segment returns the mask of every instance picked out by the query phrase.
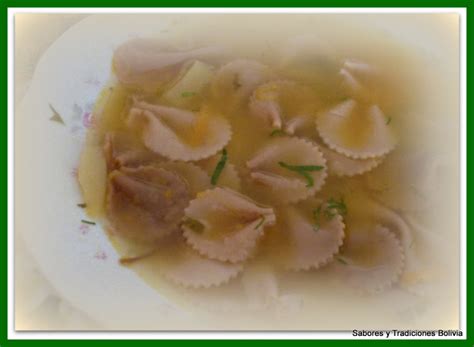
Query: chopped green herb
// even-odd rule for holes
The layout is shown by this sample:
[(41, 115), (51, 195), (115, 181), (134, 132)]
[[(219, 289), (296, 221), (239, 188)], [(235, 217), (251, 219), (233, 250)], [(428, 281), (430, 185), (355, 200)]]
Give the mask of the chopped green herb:
[(343, 258), (339, 256), (337, 256), (336, 259), (341, 263), (345, 265), (346, 265), (348, 264), (346, 260)]
[(307, 180), (307, 184), (306, 187), (311, 187), (315, 184), (313, 178), (308, 172), (316, 171), (320, 171), (324, 168), (323, 166), (307, 165), (292, 165), (282, 162), (277, 163), (282, 167), (295, 172), (302, 176)]
[(181, 97), (191, 97), (197, 94), (194, 92), (186, 91), (181, 93)]
[(314, 185), (314, 181), (313, 178), (308, 172), (304, 171), (298, 171), (298, 174), (302, 175), (307, 181), (306, 187), (312, 187)]
[(389, 125), (391, 123), (392, 117), (388, 117), (386, 120), (386, 123), (384, 124)]
[(278, 136), (282, 136), (287, 135), (282, 129), (275, 129), (270, 133), (270, 137)]
[(76, 205), (81, 208), (85, 208), (88, 206), (84, 203), (80, 203)]
[(254, 230), (258, 229), (264, 222), (265, 220), (265, 216), (262, 216), (260, 222), (255, 226)]
[(315, 223), (313, 226), (313, 228), (315, 231), (319, 231), (320, 227), (320, 218), (322, 206), (317, 207), (319, 208), (313, 210), (312, 212)]
[(347, 207), (342, 197), (341, 197), (339, 201), (334, 199), (335, 198), (330, 198), (327, 203), (325, 210), (325, 215), (327, 219), (332, 219), (335, 215), (339, 214), (344, 217), (347, 213)]
[(216, 185), (219, 178), (225, 166), (227, 159), (227, 152), (225, 148), (222, 151), (222, 155), (219, 161), (216, 166), (214, 171), (211, 177), (211, 183), (212, 185)]
[(335, 216), (339, 214), (343, 216), (347, 214), (347, 207), (344, 202), (342, 196), (339, 201), (334, 199), (335, 198), (331, 198), (324, 204), (322, 204), (318, 207), (312, 210), (312, 216), (314, 220), (313, 227), (315, 231), (319, 231), (321, 223), (321, 215), (328, 221), (335, 217)]
[(295, 171), (319, 171), (323, 169), (324, 168), (323, 166), (309, 165), (293, 165), (287, 164), (283, 162), (279, 162), (279, 165), (290, 170)]
[(81, 222), (87, 224), (92, 225), (96, 225), (96, 223), (91, 221), (85, 220), (81, 220)]
[(187, 218), (183, 223), (183, 224), (193, 231), (198, 233), (202, 233), (204, 230), (204, 225), (200, 222), (197, 220), (191, 218)]

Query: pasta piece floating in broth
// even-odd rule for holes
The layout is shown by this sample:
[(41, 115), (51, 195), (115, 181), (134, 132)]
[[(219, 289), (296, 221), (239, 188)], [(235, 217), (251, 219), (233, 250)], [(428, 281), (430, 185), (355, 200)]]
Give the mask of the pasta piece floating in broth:
[(377, 102), (377, 95), (379, 90), (383, 88), (383, 84), (380, 80), (380, 71), (375, 67), (365, 62), (353, 59), (346, 59), (338, 73), (342, 77), (343, 84), (348, 94), (357, 99), (367, 102)]
[(231, 137), (231, 129), (228, 121), (223, 118), (211, 115), (206, 111), (196, 113), (180, 109), (143, 102), (136, 102), (130, 111), (128, 123), (131, 127), (135, 126), (142, 127), (142, 136), (145, 146), (151, 150), (168, 158), (174, 160), (181, 160), (186, 161), (203, 159), (215, 154), (227, 144)]
[(250, 110), (254, 116), (262, 118), (272, 129), (282, 129), (286, 133), (292, 135), (299, 129), (310, 123), (319, 107), (319, 102), (316, 96), (309, 87), (292, 81), (280, 80), (270, 82), (259, 86), (254, 92), (249, 102), (249, 106)]
[(296, 202), (314, 195), (323, 185), (327, 176), (326, 161), (319, 149), (318, 146), (306, 140), (295, 138), (280, 137), (272, 139), (249, 160), (246, 165), (248, 169), (253, 191), (257, 192), (265, 198), (275, 204), (291, 203)]
[(386, 118), (381, 109), (376, 105), (365, 106), (357, 103), (354, 99), (349, 99), (337, 105), (328, 111), (321, 113), (316, 120), (317, 129), (322, 139), (329, 148), (337, 152), (354, 159), (364, 159), (378, 157), (385, 155), (395, 148), (397, 142), (391, 126), (387, 123)]
[(404, 253), (399, 241), (389, 229), (380, 225), (377, 225), (371, 229), (361, 228), (354, 228), (349, 231), (347, 236), (341, 253), (332, 264), (333, 268), (344, 283), (346, 283), (361, 293), (374, 293), (382, 291), (388, 288), (398, 281), (404, 266)]
[(251, 256), (257, 245), (257, 241), (263, 234), (265, 226), (275, 224), (275, 217), (273, 209), (260, 206), (250, 199), (227, 188), (216, 188), (200, 193), (185, 210), (185, 218), (182, 226), (187, 242), (200, 253), (210, 258), (223, 261), (236, 262), (242, 261)]
[(229, 99), (231, 107), (236, 106), (241, 102), (247, 99), (255, 88), (260, 84), (266, 82), (275, 76), (268, 67), (256, 61), (244, 59), (238, 59), (230, 62), (222, 67), (218, 70), (212, 83), (212, 92), (215, 98), (220, 98)]
[(204, 257), (194, 250), (185, 244), (181, 237), (172, 236), (162, 242), (154, 254), (146, 258), (146, 261), (133, 262), (130, 266), (137, 271), (153, 272), (160, 274), (173, 283), (186, 287), (195, 288), (207, 288), (222, 285), (234, 278), (243, 270), (242, 264), (233, 264), (222, 262)]
[(320, 150), (321, 150), (327, 162), (328, 171), (329, 175), (335, 175), (341, 177), (351, 177), (356, 175), (360, 175), (370, 171), (379, 165), (383, 161), (384, 157), (379, 157), (364, 159), (353, 159), (342, 154), (336, 152), (330, 149), (320, 146)]
[[(291, 270), (302, 270), (317, 269), (330, 262), (338, 251), (343, 242), (345, 226), (341, 214), (335, 213), (330, 217), (325, 215), (323, 209), (327, 209), (327, 204), (315, 203), (315, 199), (311, 199), (307, 202), (303, 202), (306, 206), (304, 212), (297, 207), (289, 207), (278, 210), (278, 216), (279, 224), (268, 236), (266, 243), (268, 251), (277, 254), (269, 257), (276, 257), (275, 261), (285, 268)], [(311, 205), (311, 208), (306, 208)]]
[(406, 259), (404, 267), (406, 271), (411, 271), (419, 266), (417, 259), (419, 258), (416, 253), (414, 245), (416, 242), (417, 237), (413, 230), (406, 221), (406, 215), (402, 219), (402, 215), (398, 212), (385, 206), (379, 202), (371, 199), (368, 199), (366, 203), (366, 207), (370, 212), (369, 214), (373, 220), (382, 225), (386, 226), (398, 239), (405, 255)]

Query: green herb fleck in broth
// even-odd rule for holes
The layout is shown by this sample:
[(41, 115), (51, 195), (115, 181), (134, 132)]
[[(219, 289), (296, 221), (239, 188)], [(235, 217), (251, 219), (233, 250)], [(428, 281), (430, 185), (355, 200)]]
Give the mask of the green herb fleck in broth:
[(313, 228), (316, 232), (320, 230), (321, 219), (321, 215), (323, 215), (327, 221), (331, 220), (337, 215), (345, 216), (347, 213), (347, 207), (342, 197), (338, 200), (331, 198), (324, 204), (322, 204), (315, 209), (312, 210), (312, 216), (314, 221)]
[(388, 125), (391, 123), (392, 119), (392, 117), (388, 117), (385, 124)]
[(313, 210), (312, 212), (313, 218), (315, 222), (315, 223), (313, 226), (314, 231), (319, 231), (320, 227), (320, 219), (322, 206), (317, 207), (319, 208)]
[(222, 155), (219, 161), (216, 166), (214, 171), (211, 177), (211, 183), (212, 185), (216, 185), (219, 178), (224, 168), (227, 161), (227, 152), (225, 148), (222, 151)]
[(339, 214), (344, 217), (347, 213), (347, 207), (342, 197), (338, 200), (333, 199), (335, 198), (330, 198), (327, 203), (325, 210), (325, 214), (328, 219), (332, 219), (335, 215)]
[(187, 227), (193, 231), (198, 233), (202, 233), (203, 232), (205, 227), (204, 226), (202, 223), (195, 219), (189, 218), (187, 218), (183, 223), (183, 225)]
[(314, 183), (313, 177), (307, 172), (319, 171), (323, 169), (324, 168), (323, 166), (309, 165), (291, 165), (284, 162), (279, 162), (278, 164), (282, 167), (291, 171), (293, 171), (304, 177), (306, 179), (307, 183), (306, 187), (311, 187), (315, 184)]
[(345, 265), (348, 265), (348, 262), (343, 258), (339, 256), (336, 257), (336, 258), (338, 261), (339, 262)]
[(76, 205), (81, 208), (85, 208), (88, 206), (84, 203), (80, 203)]
[(270, 134), (269, 136), (271, 137), (278, 136), (284, 136), (288, 134), (281, 129), (274, 129)]
[(262, 215), (260, 222), (255, 226), (254, 230), (258, 229), (264, 222), (265, 221), (265, 217), (263, 216)]
[(96, 223), (91, 221), (85, 220), (81, 220), (81, 222), (87, 224), (92, 225), (96, 225)]
[(194, 92), (186, 91), (181, 93), (181, 97), (191, 97), (196, 95), (196, 93)]

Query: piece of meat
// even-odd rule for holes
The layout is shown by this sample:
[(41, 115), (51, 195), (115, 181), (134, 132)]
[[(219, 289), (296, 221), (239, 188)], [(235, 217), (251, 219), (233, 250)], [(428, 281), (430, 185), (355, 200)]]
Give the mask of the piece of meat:
[(107, 171), (109, 172), (125, 167), (135, 168), (144, 165), (161, 162), (163, 158), (155, 153), (147, 149), (139, 143), (133, 143), (133, 141), (124, 134), (110, 132), (105, 135), (104, 144), (103, 148), (107, 166)]
[(150, 166), (142, 166), (137, 168), (129, 168), (123, 167), (110, 173), (107, 198), (107, 217), (115, 232), (126, 238), (153, 241), (178, 229), (178, 225), (184, 214), (184, 209), (189, 203), (190, 195), (187, 183), (179, 176), (171, 171)]

